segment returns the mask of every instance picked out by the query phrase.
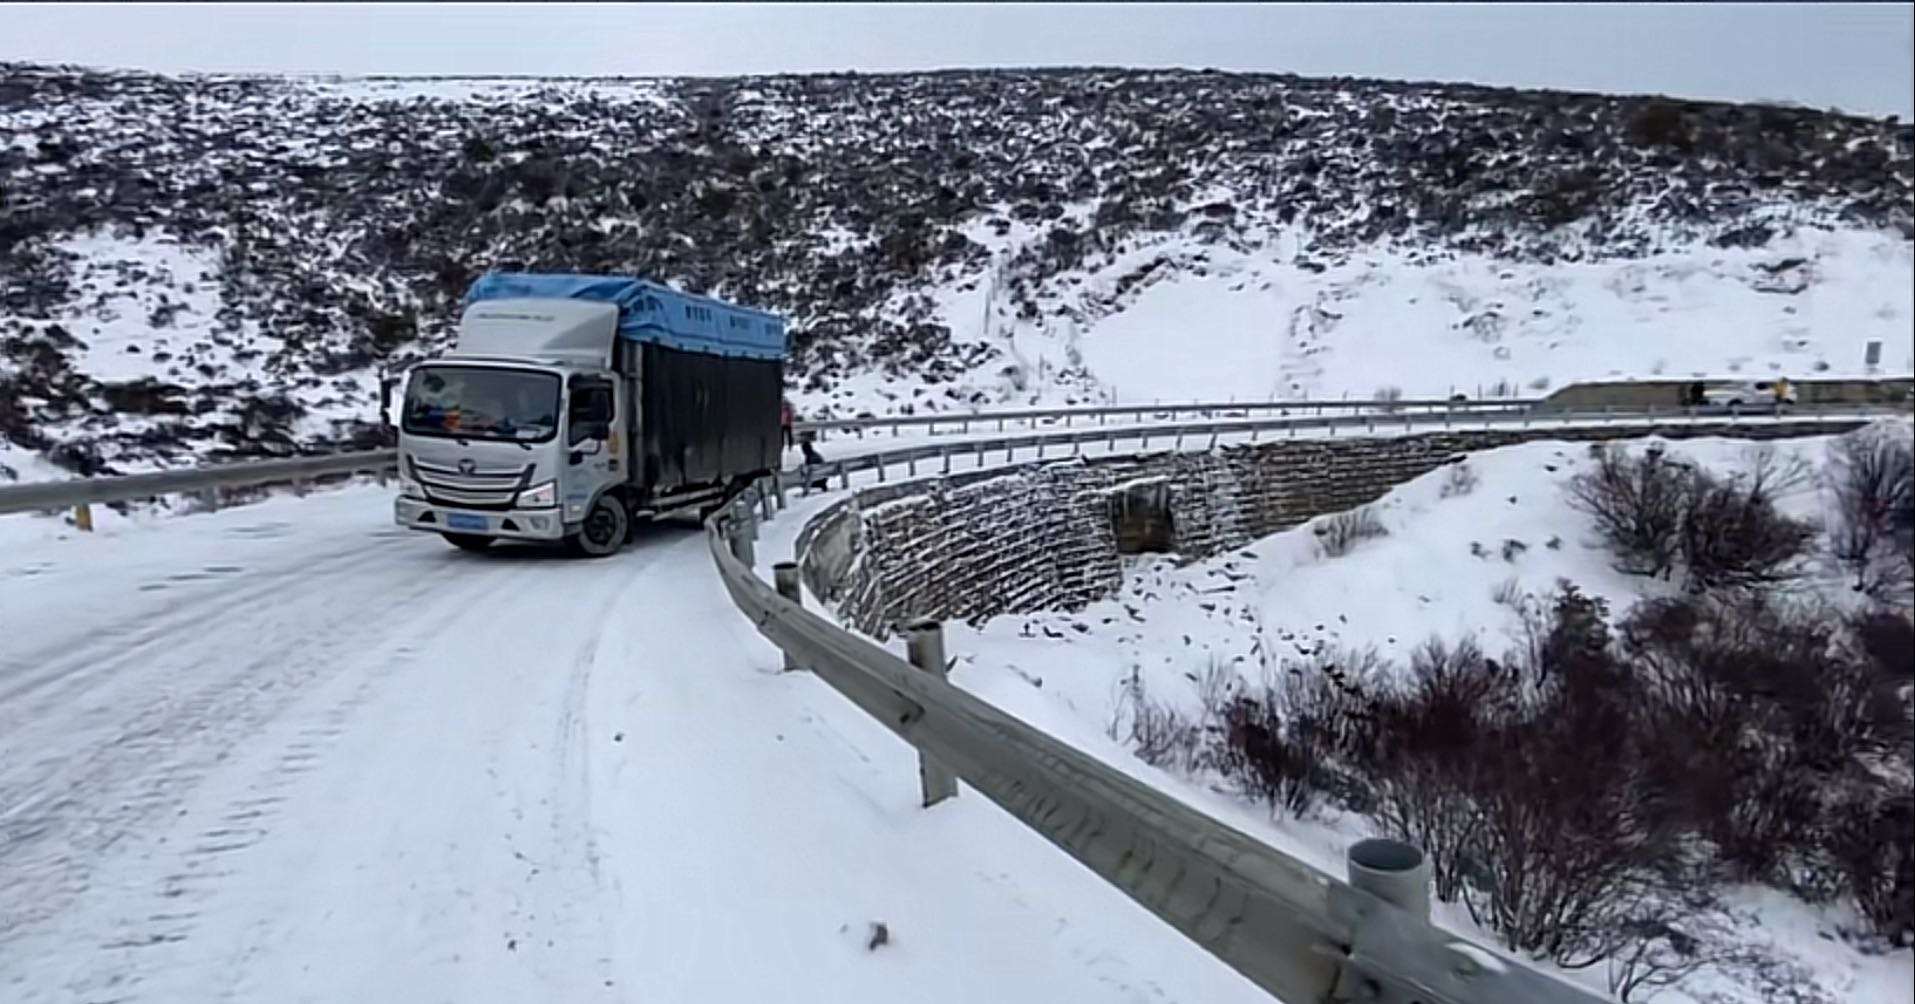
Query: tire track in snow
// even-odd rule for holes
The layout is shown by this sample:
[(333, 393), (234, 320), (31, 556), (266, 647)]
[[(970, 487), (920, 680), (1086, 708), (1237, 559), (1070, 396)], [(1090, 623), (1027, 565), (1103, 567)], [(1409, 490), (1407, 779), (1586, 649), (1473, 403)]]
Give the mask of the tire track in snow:
[[(181, 802), (206, 774), (313, 682), (343, 668), (337, 656), (382, 640), (394, 631), (436, 630), (464, 613), (456, 599), (483, 587), (484, 576), (463, 577), (450, 595), (433, 575), (393, 576), (402, 591), (388, 597), (373, 596), (346, 576), (316, 575), (309, 569), (303, 580), (272, 604), (247, 611), (235, 609), (268, 596), (286, 574), (269, 575), (267, 584), (242, 590), (243, 597), (208, 597), (214, 611), (189, 610), (168, 622), (185, 629), (226, 613), (238, 618), (211, 641), (192, 644), (190, 632), (174, 637), (172, 647), (153, 652), (138, 648), (102, 662), (100, 672), (132, 674), (154, 685), (130, 720), (101, 722), (100, 735), (85, 754), (25, 756), (34, 734), (31, 725), (8, 743), (20, 752), (0, 763), (0, 911), (0, 944), (18, 928), (52, 916), (73, 898), (86, 892), (95, 863)], [(398, 554), (386, 563), (350, 566), (373, 572), (405, 568), (409, 555)], [(63, 731), (72, 726), (70, 713), (42, 721), (40, 728)], [(421, 622), (416, 607), (435, 590), (434, 617)], [(40, 746), (71, 751), (74, 744), (48, 736)], [(387, 620), (379, 614), (407, 609), (408, 618)]]

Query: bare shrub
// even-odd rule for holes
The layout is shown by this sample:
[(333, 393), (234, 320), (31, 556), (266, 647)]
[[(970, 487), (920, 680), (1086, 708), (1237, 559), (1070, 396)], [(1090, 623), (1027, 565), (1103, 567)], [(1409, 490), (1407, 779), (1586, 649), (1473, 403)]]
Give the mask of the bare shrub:
[(1638, 781), (1649, 751), (1646, 732), (1639, 727), (1640, 701), (1632, 673), (1612, 648), (1604, 603), (1565, 583), (1538, 611), (1526, 648), (1512, 656), (1523, 687), (1505, 715), (1489, 724), (1478, 791), (1482, 872), (1463, 888), (1472, 915), (1498, 932), (1507, 945), (1573, 968), (1593, 964), (1617, 950), (1612, 932), (1632, 917), (1643, 899), (1666, 889), (1686, 857), (1679, 844), (1680, 832)]
[(1512, 576), (1501, 581), (1492, 591), (1493, 602), (1520, 612), (1525, 608), (1527, 597), (1518, 578)]
[(1501, 549), (1502, 558), (1507, 563), (1511, 563), (1520, 555), (1528, 550), (1527, 542), (1512, 538), (1504, 539)]
[(1724, 480), (1699, 472), (1694, 475), (1681, 526), (1681, 554), (1687, 566), (1688, 585), (1695, 590), (1773, 585), (1799, 576), (1818, 529), (1813, 524), (1784, 515), (1774, 505), (1779, 498), (1808, 481), (1807, 466), (1797, 461), (1778, 461), (1773, 450), (1755, 454), (1748, 469)]
[(1912, 629), (1906, 621), (1883, 613), (1845, 623), (1818, 605), (1782, 603), (1756, 593), (1725, 597), (1671, 599), (1642, 603), (1619, 627), (1623, 648), (1642, 684), (1648, 707), (1644, 732), (1657, 738), (1643, 778), (1661, 810), (1710, 843), (1719, 866), (1731, 878), (1769, 883), (1816, 902), (1850, 895), (1884, 934), (1901, 937), (1909, 922), (1896, 904), (1911, 895), (1908, 855), (1891, 839), (1902, 819), (1893, 800), (1907, 789), (1910, 738), (1915, 731), (1907, 700)]
[(1375, 392), (1374, 401), (1385, 403), (1393, 403), (1401, 400), (1404, 395), (1402, 387), (1393, 385), (1387, 385), (1378, 388)]
[(1388, 530), (1374, 511), (1367, 505), (1332, 515), (1318, 524), (1315, 531), (1318, 537), (1318, 549), (1322, 556), (1334, 558), (1348, 554), (1361, 540), (1388, 536)]
[(1480, 476), (1466, 460), (1448, 465), (1440, 490), (1440, 497), (1447, 498), (1465, 496), (1473, 493), (1480, 483)]
[(1346, 751), (1356, 768), (1367, 778), (1376, 800), (1370, 814), (1385, 834), (1421, 847), (1430, 859), (1436, 897), (1453, 902), (1462, 891), (1466, 874), (1474, 867), (1482, 818), (1478, 798), (1482, 785), (1487, 723), (1501, 712), (1497, 705), (1514, 701), (1514, 682), (1471, 641), (1451, 647), (1433, 639), (1416, 652), (1411, 663), (1411, 683), (1381, 694), (1370, 709), (1368, 733), (1363, 747)]
[(1624, 1002), (1644, 1002), (1708, 969), (1733, 969), (1758, 960), (1758, 954), (1735, 946), (1733, 925), (1725, 910), (1713, 902), (1686, 895), (1680, 903), (1658, 898), (1647, 899), (1632, 916), (1612, 931), (1613, 950), (1608, 953), (1606, 972), (1608, 990)]
[(1882, 599), (1907, 599), (1915, 590), (1915, 570), (1906, 529), (1911, 508), (1915, 506), (1915, 454), (1908, 439), (1884, 429), (1869, 429), (1837, 438), (1830, 444), (1828, 465), (1831, 520), (1828, 543), (1832, 555), (1853, 576), (1852, 589)]
[(1571, 478), (1567, 488), (1572, 506), (1594, 519), (1599, 536), (1615, 558), (1615, 567), (1624, 573), (1667, 578), (1673, 570), (1679, 553), (1684, 516), (1695, 479), (1695, 471), (1654, 453), (1637, 458), (1618, 447), (1604, 446), (1594, 450), (1595, 467)]
[(1116, 714), (1107, 733), (1112, 738), (1129, 744), (1137, 757), (1154, 766), (1190, 769), (1196, 765), (1204, 734), (1201, 725), (1169, 704), (1151, 699), (1138, 671), (1134, 670), (1122, 681)]
[(1354, 653), (1327, 653), (1310, 662), (1268, 666), (1261, 689), (1237, 695), (1219, 695), (1219, 727), (1210, 731), (1216, 742), (1208, 761), (1246, 795), (1300, 817), (1321, 797), (1329, 796), (1347, 805), (1366, 805), (1370, 796), (1335, 766), (1339, 753), (1361, 743), (1357, 731), (1367, 699), (1360, 682), (1374, 676), (1381, 661), (1372, 649)]

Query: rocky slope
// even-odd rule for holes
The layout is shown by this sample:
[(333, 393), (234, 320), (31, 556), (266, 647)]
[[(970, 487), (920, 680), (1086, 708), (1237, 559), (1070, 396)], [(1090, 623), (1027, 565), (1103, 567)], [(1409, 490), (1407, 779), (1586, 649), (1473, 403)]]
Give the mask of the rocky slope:
[[(1013, 398), (1067, 400), (1114, 394), (1084, 331), (1131, 308), (1150, 286), (1279, 267), (1308, 307), (1272, 307), (1288, 314), (1280, 393), (1325, 390), (1309, 360), (1340, 313), (1308, 287), (1380, 257), (1399, 271), (1471, 267), (1500, 278), (1646, 260), (1626, 282), (1656, 284), (1658, 255), (1747, 257), (1745, 283), (1810, 284), (1817, 263), (1781, 244), (1808, 232), (1862, 235), (1891, 278), (1904, 265), (1915, 226), (1915, 131), (1906, 125), (1795, 109), (1338, 79), (1107, 70), (692, 80), (334, 80), (161, 76), (0, 64), (0, 466), (0, 481), (27, 464), (95, 473), (370, 442), (377, 372), (442, 346), (467, 281), (490, 267), (634, 272), (784, 311), (794, 319), (792, 388), (810, 411), (953, 408)], [(1504, 328), (1516, 309), (1470, 293), (1443, 324)], [(1907, 331), (1907, 273), (1867, 322)]]

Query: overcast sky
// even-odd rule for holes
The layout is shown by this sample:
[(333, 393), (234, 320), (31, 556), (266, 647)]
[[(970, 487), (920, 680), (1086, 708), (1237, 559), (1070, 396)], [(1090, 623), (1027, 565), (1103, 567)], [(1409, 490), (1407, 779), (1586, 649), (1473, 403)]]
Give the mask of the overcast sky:
[(0, 59), (174, 71), (372, 74), (709, 75), (1055, 65), (1178, 67), (1451, 81), (1738, 100), (1782, 100), (1864, 114), (1915, 117), (1915, 8), (1906, 2), (1877, 4), (1093, 5), (500, 5), (0, 5)]

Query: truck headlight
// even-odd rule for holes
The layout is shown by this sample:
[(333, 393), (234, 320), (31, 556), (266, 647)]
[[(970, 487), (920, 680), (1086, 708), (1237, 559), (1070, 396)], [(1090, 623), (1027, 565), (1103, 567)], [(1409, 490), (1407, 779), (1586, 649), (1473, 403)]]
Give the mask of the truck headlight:
[(523, 490), (519, 493), (517, 505), (524, 508), (551, 508), (557, 504), (556, 481), (547, 481)]
[(425, 496), (421, 485), (416, 481), (402, 473), (398, 478), (401, 497), (424, 500)]

